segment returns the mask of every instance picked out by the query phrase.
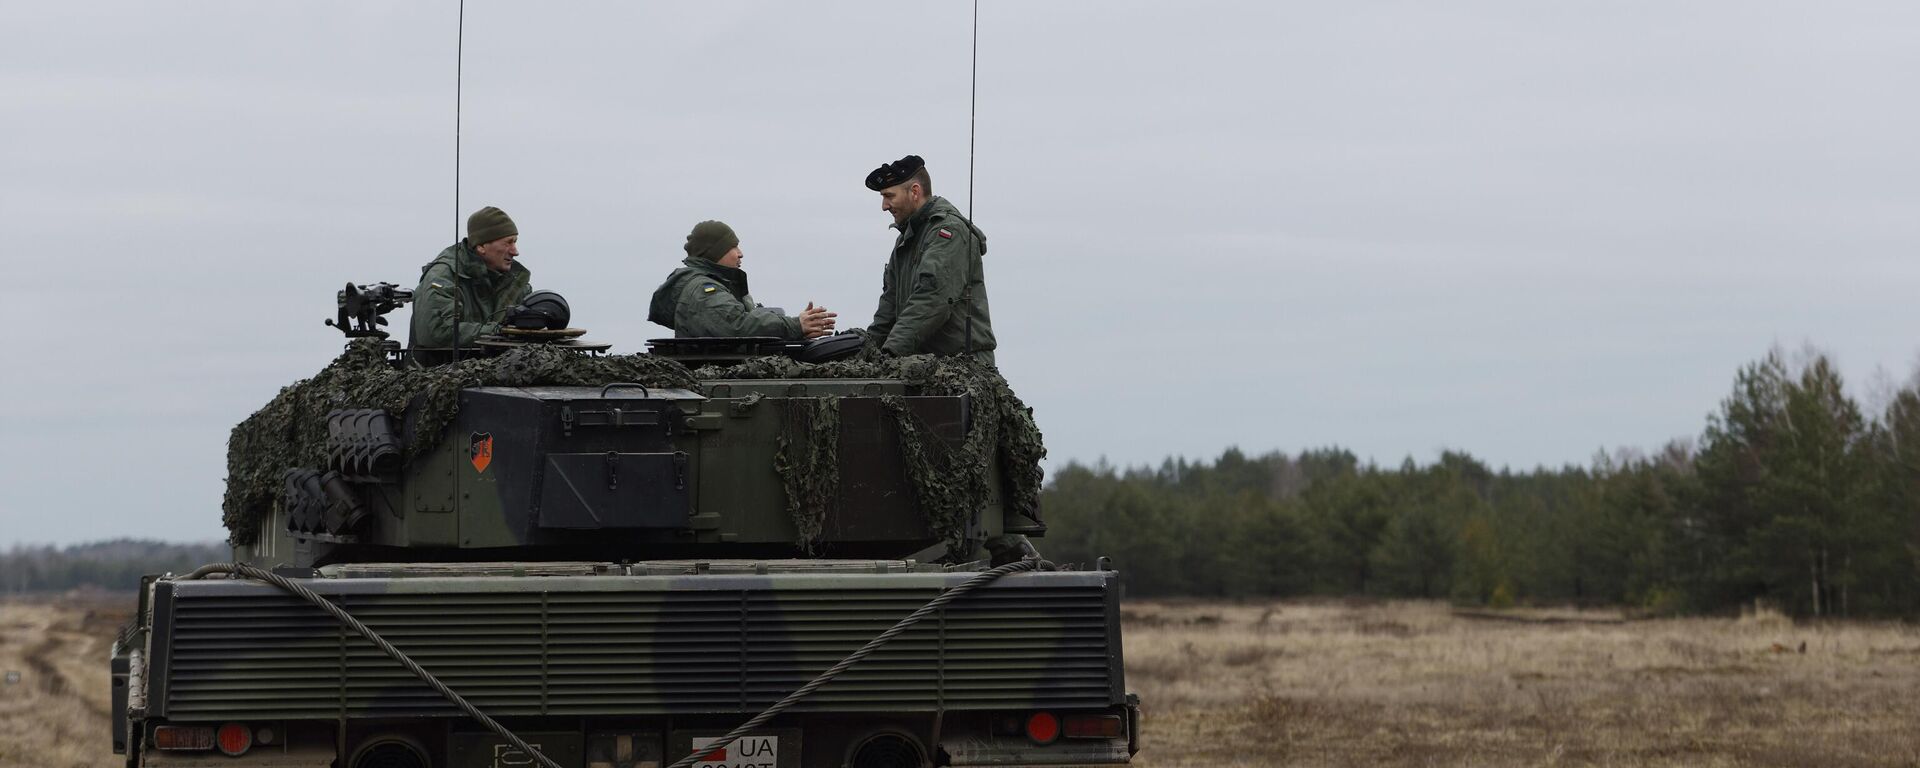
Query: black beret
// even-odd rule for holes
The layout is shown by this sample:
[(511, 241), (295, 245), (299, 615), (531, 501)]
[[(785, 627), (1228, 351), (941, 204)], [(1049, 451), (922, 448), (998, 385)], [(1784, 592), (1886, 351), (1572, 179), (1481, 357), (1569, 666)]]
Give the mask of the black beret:
[(926, 166), (924, 160), (917, 155), (909, 155), (896, 162), (885, 164), (870, 173), (866, 179), (866, 185), (870, 190), (878, 191), (907, 182), (916, 173)]

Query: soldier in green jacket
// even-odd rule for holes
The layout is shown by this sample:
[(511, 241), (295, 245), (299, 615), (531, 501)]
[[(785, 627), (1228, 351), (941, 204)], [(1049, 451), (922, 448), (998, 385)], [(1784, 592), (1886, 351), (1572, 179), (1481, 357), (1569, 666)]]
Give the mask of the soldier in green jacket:
[[(865, 186), (881, 194), (883, 210), (891, 214), (899, 233), (883, 276), (882, 294), (868, 336), (882, 340), (882, 351), (897, 356), (925, 353), (966, 356), (993, 366), (996, 344), (991, 328), (982, 262), (986, 236), (945, 199), (932, 195), (930, 178), (922, 158), (910, 155), (896, 162), (883, 165), (868, 175)], [(1005, 534), (988, 539), (983, 545), (995, 566), (1040, 554), (1023, 534)]]
[(758, 305), (749, 293), (747, 275), (740, 267), (743, 256), (736, 233), (722, 221), (704, 221), (695, 226), (685, 242), (683, 266), (674, 270), (651, 297), (648, 321), (673, 329), (676, 337), (763, 336), (794, 340), (813, 338), (833, 332), (836, 314), (810, 304), (797, 316), (788, 316), (778, 310)]
[(467, 237), (441, 251), (435, 259), (423, 267), (421, 280), (415, 291), (408, 345), (415, 363), (431, 366), (452, 360), (451, 348), (469, 346), (478, 338), (498, 333), (507, 311), (530, 293), (530, 271), (518, 261), (517, 226), (500, 208), (488, 206), (471, 215), (467, 223)]
[(883, 276), (882, 294), (868, 335), (882, 340), (882, 350), (893, 355), (919, 354), (968, 355), (992, 365), (996, 343), (991, 327), (982, 261), (986, 236), (945, 199), (931, 194), (931, 183), (922, 158), (912, 155), (880, 167), (868, 175), (865, 186), (881, 194), (883, 210), (893, 215), (899, 233)]

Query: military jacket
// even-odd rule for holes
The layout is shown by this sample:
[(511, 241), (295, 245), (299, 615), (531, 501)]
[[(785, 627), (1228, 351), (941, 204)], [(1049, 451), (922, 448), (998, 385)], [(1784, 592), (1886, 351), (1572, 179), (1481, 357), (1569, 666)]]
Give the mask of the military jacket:
[[(530, 271), (516, 259), (507, 273), (497, 273), (488, 269), (468, 242), (463, 239), (444, 250), (423, 268), (421, 281), (415, 290), (409, 337), (409, 349), (467, 346), (479, 337), (497, 333), (508, 310), (530, 293)], [(416, 351), (414, 359), (424, 364), (434, 364), (451, 355)]]
[(883, 349), (894, 355), (928, 353), (956, 355), (971, 351), (975, 357), (991, 364), (996, 343), (991, 326), (983, 268), (986, 236), (945, 199), (934, 195), (899, 227), (899, 233), (883, 276), (882, 295), (868, 334), (884, 340)]
[(682, 267), (673, 271), (653, 295), (649, 311), (649, 321), (671, 328), (677, 337), (741, 336), (765, 336), (796, 340), (804, 337), (799, 319), (769, 308), (759, 306), (749, 294), (745, 270), (723, 266), (701, 256), (687, 256)]

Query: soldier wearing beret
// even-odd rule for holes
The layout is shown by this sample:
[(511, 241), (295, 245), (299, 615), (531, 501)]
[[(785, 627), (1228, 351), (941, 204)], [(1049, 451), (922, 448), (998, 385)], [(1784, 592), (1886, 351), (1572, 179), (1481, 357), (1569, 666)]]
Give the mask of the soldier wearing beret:
[(924, 353), (967, 355), (992, 365), (996, 343), (991, 327), (982, 261), (986, 248), (984, 233), (971, 223), (948, 200), (932, 195), (930, 178), (922, 158), (912, 155), (880, 167), (867, 176), (866, 187), (880, 193), (883, 210), (891, 214), (899, 232), (883, 276), (882, 293), (869, 333), (887, 353), (900, 356)]
[(518, 261), (517, 227), (503, 210), (489, 206), (474, 212), (467, 221), (467, 237), (447, 247), (422, 269), (422, 278), (415, 291), (409, 338), (413, 361), (425, 366), (450, 361), (452, 347), (471, 345), (478, 338), (498, 333), (508, 311), (530, 293), (530, 271)]
[(676, 337), (767, 336), (793, 340), (814, 338), (832, 332), (836, 314), (810, 304), (796, 317), (757, 304), (748, 292), (747, 273), (739, 267), (744, 256), (733, 228), (720, 221), (705, 221), (696, 225), (686, 239), (684, 265), (674, 270), (652, 296), (648, 320), (674, 330)]
[[(882, 296), (868, 332), (870, 338), (882, 339), (882, 351), (894, 355), (920, 354), (967, 355), (992, 366), (996, 344), (991, 327), (982, 261), (986, 249), (985, 235), (944, 198), (932, 195), (930, 178), (922, 158), (912, 155), (874, 170), (866, 179), (866, 187), (881, 194), (882, 209), (891, 214), (899, 232), (883, 276)], [(1003, 534), (983, 542), (995, 566), (1026, 557), (1038, 557), (1038, 553), (1024, 534)]]

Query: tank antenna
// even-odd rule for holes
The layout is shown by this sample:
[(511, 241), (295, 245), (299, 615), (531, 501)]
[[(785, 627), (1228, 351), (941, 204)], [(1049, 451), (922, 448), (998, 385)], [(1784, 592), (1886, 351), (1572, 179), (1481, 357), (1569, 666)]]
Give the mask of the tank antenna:
[[(457, 30), (456, 53), (456, 112), (454, 197), (456, 246), (461, 239), (460, 212), (460, 182), (461, 116), (462, 112), (463, 76), (464, 0), (459, 0)], [(460, 322), (459, 290), (456, 284), (454, 294), (455, 314), (453, 324), (453, 361), (456, 365), (459, 361), (458, 327)], [(458, 482), (458, 477), (456, 472), (456, 493)]]
[(969, 129), (969, 181), (967, 217), (973, 219), (974, 189), (974, 169), (975, 139), (977, 120), (977, 81), (978, 39), (978, 16), (979, 0), (974, 0), (973, 5), (972, 30), (972, 40)]
[(456, 243), (461, 239), (460, 213), (461, 125), (463, 81), (464, 0), (460, 0), (459, 4), (456, 45), (456, 107), (455, 140), (455, 175), (454, 184), (455, 234)]
[[(456, 43), (456, 96), (454, 204), (455, 246), (459, 247), (462, 237), (462, 230), (460, 213), (461, 127), (463, 87), (464, 0), (459, 0), (458, 7)], [(460, 297), (461, 291), (456, 283), (453, 287), (454, 313), (452, 325), (452, 361), (457, 366), (460, 360), (460, 348), (458, 336), (461, 317)], [(461, 482), (460, 474), (457, 470), (453, 472), (455, 499), (459, 498)]]

